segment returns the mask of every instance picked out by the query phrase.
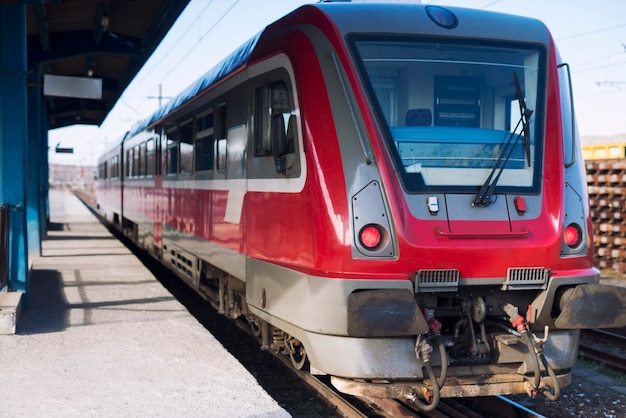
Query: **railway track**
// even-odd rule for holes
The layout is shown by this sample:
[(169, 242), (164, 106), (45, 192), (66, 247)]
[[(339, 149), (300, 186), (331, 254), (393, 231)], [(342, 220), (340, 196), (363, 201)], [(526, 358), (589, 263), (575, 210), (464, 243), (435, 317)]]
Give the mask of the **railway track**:
[(622, 329), (620, 330), (589, 330), (582, 333), (579, 351), (581, 355), (590, 360), (596, 361), (611, 367), (626, 374), (626, 334), (626, 330)]

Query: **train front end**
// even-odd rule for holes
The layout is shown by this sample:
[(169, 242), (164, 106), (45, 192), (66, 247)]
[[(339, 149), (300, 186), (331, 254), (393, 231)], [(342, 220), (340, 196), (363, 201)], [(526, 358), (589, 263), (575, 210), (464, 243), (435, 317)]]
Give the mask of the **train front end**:
[[(346, 177), (353, 238), (352, 258), (384, 286), (377, 290), (372, 283), (348, 295), (347, 334), (361, 342), (354, 358), (363, 361), (352, 375), (336, 376), (332, 381), (342, 391), (357, 395), (413, 399), (427, 408), (438, 397), (480, 396), (515, 393), (542, 394), (556, 400), (576, 361), (580, 329), (624, 325), (624, 289), (599, 285), (599, 272), (593, 268), (591, 229), (584, 167), (574, 118), (568, 66), (562, 64), (551, 36), (541, 21), (469, 10), (414, 6), (382, 9), (329, 7), (326, 11), (332, 18), (346, 43), (345, 55), (340, 51), (333, 58), (345, 94), (353, 101), (352, 120), (362, 123), (362, 131), (354, 134), (363, 163)], [(411, 288), (389, 290), (390, 281), (405, 275)], [(379, 177), (364, 175), (375, 166)], [(345, 170), (351, 163), (343, 156)]]

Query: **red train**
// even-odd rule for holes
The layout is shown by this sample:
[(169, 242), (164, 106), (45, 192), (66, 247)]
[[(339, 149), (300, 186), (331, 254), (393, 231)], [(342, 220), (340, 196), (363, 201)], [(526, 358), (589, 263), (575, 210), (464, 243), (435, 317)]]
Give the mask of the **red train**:
[(557, 399), (576, 360), (580, 328), (626, 326), (625, 289), (599, 285), (599, 273), (592, 265), (591, 231), (583, 159), (575, 122), (568, 65), (562, 63), (548, 29), (538, 20), (474, 10), (405, 4), (324, 4), (306, 5), (270, 25), (155, 114), (133, 127), (100, 161), (98, 201), (102, 215), (165, 264), (227, 316), (247, 319), (264, 347), (290, 356), (295, 367), (330, 376), (334, 385), (348, 394), (410, 399), (424, 409), (433, 409), (441, 398), (526, 393)]

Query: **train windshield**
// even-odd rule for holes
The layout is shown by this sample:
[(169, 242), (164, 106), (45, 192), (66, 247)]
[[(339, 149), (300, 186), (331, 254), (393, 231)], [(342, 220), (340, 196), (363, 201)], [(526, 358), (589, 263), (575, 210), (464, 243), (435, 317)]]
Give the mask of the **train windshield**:
[(410, 192), (431, 191), (448, 191), (471, 192), (485, 186), (490, 179), (497, 181), (497, 191), (537, 192), (539, 186), (542, 140), (541, 117), (543, 105), (545, 54), (541, 48), (516, 45), (494, 44), (454, 43), (439, 40), (426, 42), (423, 38), (375, 37), (353, 37), (351, 45), (370, 96), (388, 139), (406, 189)]

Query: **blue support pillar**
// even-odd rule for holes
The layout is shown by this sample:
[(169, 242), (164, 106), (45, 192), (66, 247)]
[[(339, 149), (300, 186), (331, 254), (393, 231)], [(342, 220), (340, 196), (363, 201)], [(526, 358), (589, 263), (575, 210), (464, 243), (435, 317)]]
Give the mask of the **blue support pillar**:
[(9, 220), (9, 290), (27, 292), (28, 282), (28, 269), (27, 198), (27, 77), (26, 8), (25, 4), (1, 4), (0, 9), (0, 203), (7, 203), (10, 209)]
[(40, 195), (39, 208), (40, 238), (42, 239), (47, 236), (47, 229), (49, 222), (49, 154), (48, 139), (49, 141), (46, 109), (42, 102), (41, 125), (41, 135), (40, 152), (41, 160), (39, 163), (41, 168), (40, 173), (39, 184), (42, 190)]
[[(40, 202), (43, 197), (44, 189), (44, 185), (40, 183), (41, 179), (41, 171), (47, 170), (48, 164), (42, 164), (45, 160), (42, 154), (42, 148), (41, 144), (45, 137), (47, 145), (47, 134), (42, 133), (42, 90), (39, 86), (39, 82), (38, 71), (33, 72), (31, 81), (28, 88), (28, 113), (27, 117), (28, 135), (27, 158), (28, 169), (27, 202), (27, 209), (26, 216), (27, 220), (28, 240), (29, 259), (36, 254), (40, 254), (41, 246), (40, 207)], [(47, 158), (47, 149), (45, 154)]]

